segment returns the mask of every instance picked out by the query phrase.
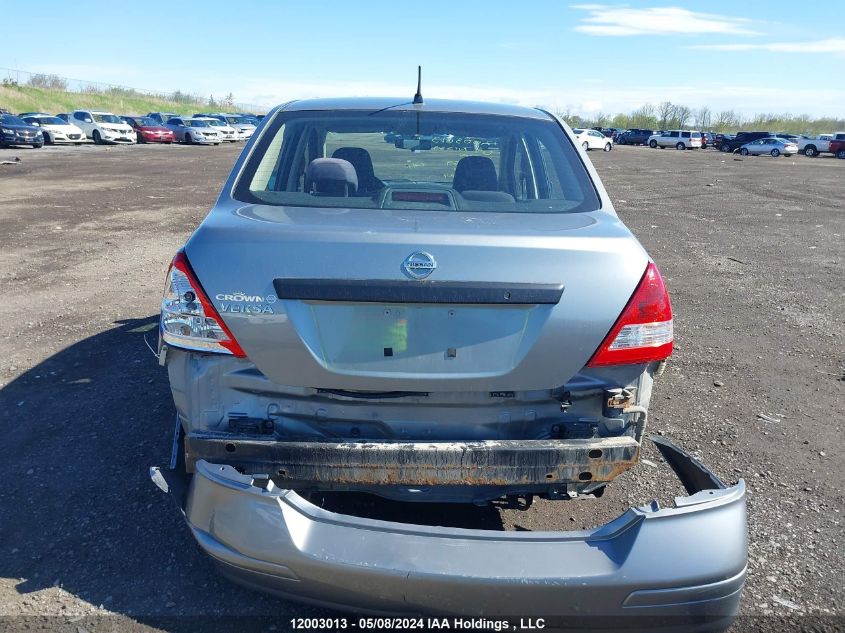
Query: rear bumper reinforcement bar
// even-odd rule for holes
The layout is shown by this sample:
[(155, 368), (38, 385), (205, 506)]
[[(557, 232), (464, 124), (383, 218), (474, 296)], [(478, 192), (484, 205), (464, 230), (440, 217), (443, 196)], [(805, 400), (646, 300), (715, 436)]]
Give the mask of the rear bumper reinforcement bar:
[(465, 442), (385, 442), (381, 441), (341, 442), (282, 442), (269, 439), (233, 439), (231, 434), (191, 433), (185, 439), (188, 472), (194, 472), (197, 460), (230, 464), (245, 472), (267, 474), (279, 485), (303, 482), (336, 484), (423, 486), (442, 485), (505, 486), (575, 482), (608, 482), (638, 462), (640, 445), (634, 438), (628, 436), (594, 439), (538, 440), (500, 440)]

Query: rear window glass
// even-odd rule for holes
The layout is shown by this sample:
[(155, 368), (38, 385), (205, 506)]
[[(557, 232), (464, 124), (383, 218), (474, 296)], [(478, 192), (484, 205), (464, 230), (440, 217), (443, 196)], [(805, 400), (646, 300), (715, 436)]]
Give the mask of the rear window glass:
[(595, 189), (573, 145), (555, 121), (514, 117), (472, 114), (383, 110), (379, 111), (311, 111), (279, 113), (265, 130), (236, 184), (234, 194), (241, 201), (282, 206), (481, 211), (539, 213), (583, 212), (601, 208)]

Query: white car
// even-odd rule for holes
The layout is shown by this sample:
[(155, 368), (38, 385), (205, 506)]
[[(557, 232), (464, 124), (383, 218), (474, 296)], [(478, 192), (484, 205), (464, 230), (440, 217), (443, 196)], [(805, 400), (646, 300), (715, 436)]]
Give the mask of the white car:
[(797, 141), (799, 153), (804, 154), (809, 157), (815, 157), (822, 153), (830, 153), (830, 141), (834, 138), (834, 134), (821, 134), (815, 137), (805, 138), (799, 138)]
[(237, 131), (239, 140), (248, 140), (256, 130), (256, 126), (248, 121), (243, 117), (239, 115), (222, 113), (214, 113), (212, 114), (203, 115), (215, 118), (231, 126)]
[(133, 128), (124, 122), (116, 115), (109, 112), (92, 110), (75, 110), (68, 121), (77, 126), (96, 144), (135, 144), (137, 140), (137, 135)]
[(41, 128), (45, 144), (57, 144), (72, 143), (79, 145), (88, 141), (85, 133), (78, 127), (60, 118), (49, 115), (34, 115), (22, 117), (28, 124)]
[(173, 117), (166, 122), (165, 127), (173, 131), (177, 142), (183, 142), (186, 144), (204, 144), (219, 145), (222, 141), (222, 137), (207, 121), (203, 120), (185, 117)]
[(596, 130), (588, 129), (573, 128), (573, 131), (582, 148), (587, 151), (593, 149), (600, 149), (606, 152), (613, 150), (613, 142), (611, 138), (607, 137), (602, 133)]
[(740, 149), (740, 154), (744, 156), (768, 154), (773, 157), (777, 157), (781, 155), (790, 156), (798, 153), (799, 147), (797, 143), (788, 139), (772, 137), (765, 137), (742, 145)]
[(698, 149), (702, 148), (702, 135), (700, 131), (680, 130), (668, 130), (652, 135), (648, 140), (648, 144), (652, 149), (659, 147), (664, 150), (667, 147), (674, 147), (679, 150), (692, 149)]
[(191, 119), (205, 121), (219, 133), (222, 141), (231, 142), (237, 142), (240, 138), (238, 132), (232, 127), (226, 123), (216, 118), (212, 117), (195, 116)]

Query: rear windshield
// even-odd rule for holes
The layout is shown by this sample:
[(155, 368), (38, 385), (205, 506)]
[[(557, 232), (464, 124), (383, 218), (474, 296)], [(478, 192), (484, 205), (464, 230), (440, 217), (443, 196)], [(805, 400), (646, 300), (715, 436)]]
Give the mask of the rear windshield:
[(240, 201), (282, 206), (486, 211), (498, 212), (549, 213), (584, 212), (601, 208), (595, 189), (575, 149), (558, 124), (552, 120), (473, 114), (384, 110), (372, 112), (356, 111), (281, 112), (265, 130), (236, 184), (234, 194)]

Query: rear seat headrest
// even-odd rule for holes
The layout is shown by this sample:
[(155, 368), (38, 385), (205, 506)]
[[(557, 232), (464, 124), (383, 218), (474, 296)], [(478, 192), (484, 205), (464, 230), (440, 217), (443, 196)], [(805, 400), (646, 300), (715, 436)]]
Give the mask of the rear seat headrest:
[(311, 161), (305, 169), (305, 191), (318, 195), (341, 196), (348, 196), (357, 191), (358, 185), (358, 178), (355, 168), (349, 161), (336, 158), (318, 158)]

